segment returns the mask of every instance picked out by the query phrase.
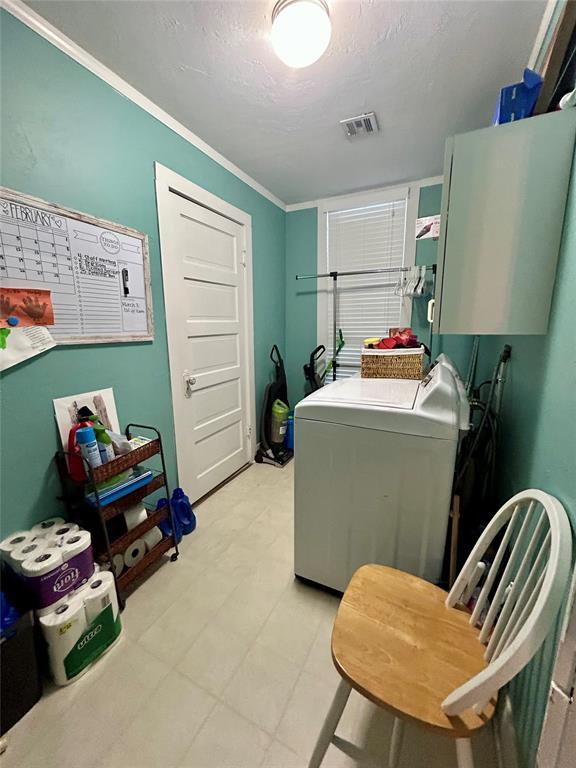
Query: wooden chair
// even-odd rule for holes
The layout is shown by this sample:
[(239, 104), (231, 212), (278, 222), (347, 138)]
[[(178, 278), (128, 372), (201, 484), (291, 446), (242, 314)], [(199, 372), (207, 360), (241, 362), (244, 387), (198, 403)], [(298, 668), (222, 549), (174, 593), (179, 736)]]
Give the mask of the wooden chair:
[[(332, 632), (332, 659), (342, 678), (309, 763), (309, 768), (319, 768), (334, 734), (352, 688), (395, 715), (389, 758), (389, 768), (396, 768), (400, 754), (404, 722), (409, 719), (455, 740), (458, 768), (473, 768), (471, 736), (493, 717), (498, 690), (511, 680), (534, 656), (553, 625), (563, 597), (571, 566), (571, 528), (564, 508), (556, 498), (538, 490), (528, 490), (515, 495), (494, 516), (474, 548), (449, 593), (413, 575), (380, 565), (364, 565), (354, 574), (343, 597)], [(474, 595), (475, 602), (472, 612), (466, 608)]]

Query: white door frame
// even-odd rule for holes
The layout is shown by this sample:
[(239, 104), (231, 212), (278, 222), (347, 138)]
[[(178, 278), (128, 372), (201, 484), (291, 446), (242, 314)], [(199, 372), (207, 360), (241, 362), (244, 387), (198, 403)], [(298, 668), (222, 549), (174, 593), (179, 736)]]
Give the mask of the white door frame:
[[(165, 296), (166, 270), (169, 265), (162, 251), (162, 243), (165, 239), (169, 218), (169, 196), (175, 193), (241, 225), (244, 233), (246, 298), (245, 305), (245, 325), (246, 333), (245, 356), (244, 362), (248, 387), (248, 421), (251, 462), (256, 452), (256, 419), (254, 351), (253, 304), (252, 239), (252, 219), (251, 215), (227, 202), (159, 163), (155, 161), (155, 179), (160, 246), (162, 254), (162, 271), (163, 291)], [(174, 420), (177, 418), (174, 383), (181, 380), (180, 361), (173, 359), (169, 342), (171, 334), (176, 332), (175, 319), (165, 306), (165, 312), (170, 370), (172, 407)], [(184, 474), (181, 464), (181, 453), (175, 431), (178, 476), (183, 478)]]

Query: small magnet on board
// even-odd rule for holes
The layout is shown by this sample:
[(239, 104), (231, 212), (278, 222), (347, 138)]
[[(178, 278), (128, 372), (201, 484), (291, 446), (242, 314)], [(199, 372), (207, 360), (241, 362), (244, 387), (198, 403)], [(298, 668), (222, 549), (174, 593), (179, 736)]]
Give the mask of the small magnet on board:
[(7, 324), (12, 327), (18, 326), (19, 322), (19, 318), (15, 316), (9, 316), (7, 319)]

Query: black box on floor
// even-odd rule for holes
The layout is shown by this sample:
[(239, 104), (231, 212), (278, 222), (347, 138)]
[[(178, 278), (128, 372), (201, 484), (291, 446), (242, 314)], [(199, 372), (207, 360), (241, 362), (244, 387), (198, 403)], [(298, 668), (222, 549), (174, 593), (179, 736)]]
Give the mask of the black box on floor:
[(3, 569), (1, 587), (21, 614), (20, 619), (6, 630), (0, 639), (0, 735), (4, 734), (30, 710), (42, 695), (42, 681), (39, 662), (38, 643), (38, 634), (33, 611), (27, 609), (25, 596), (18, 593), (9, 574)]

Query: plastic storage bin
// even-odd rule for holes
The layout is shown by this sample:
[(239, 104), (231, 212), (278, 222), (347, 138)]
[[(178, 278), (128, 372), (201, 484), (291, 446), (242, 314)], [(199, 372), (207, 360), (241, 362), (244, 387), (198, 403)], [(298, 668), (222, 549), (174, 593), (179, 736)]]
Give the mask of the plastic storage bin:
[(509, 85), (501, 89), (493, 117), (493, 125), (498, 125), (523, 119), (531, 116), (537, 103), (544, 79), (536, 72), (526, 67), (524, 71), (522, 82)]

